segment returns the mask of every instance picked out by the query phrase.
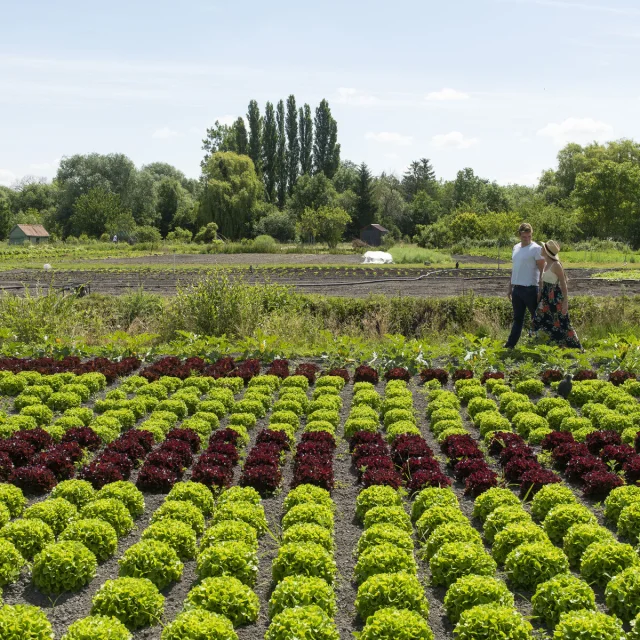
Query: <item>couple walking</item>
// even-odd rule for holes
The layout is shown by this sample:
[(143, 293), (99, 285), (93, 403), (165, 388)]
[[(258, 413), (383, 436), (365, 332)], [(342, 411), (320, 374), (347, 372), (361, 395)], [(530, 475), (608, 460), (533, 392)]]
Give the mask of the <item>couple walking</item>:
[(568, 292), (566, 275), (558, 256), (560, 247), (555, 241), (551, 240), (541, 245), (533, 242), (533, 231), (530, 224), (524, 223), (519, 226), (520, 243), (514, 246), (512, 260), (512, 274), (508, 295), (513, 305), (513, 325), (505, 347), (514, 349), (519, 339), (523, 328), (525, 313), (528, 308), (533, 320), (533, 330), (546, 332), (552, 341), (563, 347), (582, 349), (580, 342), (570, 323), (568, 312)]

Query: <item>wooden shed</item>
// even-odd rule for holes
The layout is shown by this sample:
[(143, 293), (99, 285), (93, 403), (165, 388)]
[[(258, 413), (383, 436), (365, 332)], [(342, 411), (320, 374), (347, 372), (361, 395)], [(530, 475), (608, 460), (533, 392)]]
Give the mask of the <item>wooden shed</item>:
[(383, 238), (388, 232), (388, 230), (379, 224), (371, 224), (361, 229), (360, 234), (360, 240), (370, 246), (381, 246)]
[(41, 244), (49, 242), (49, 234), (42, 225), (16, 224), (8, 235), (9, 244), (24, 244), (28, 243), (35, 244)]

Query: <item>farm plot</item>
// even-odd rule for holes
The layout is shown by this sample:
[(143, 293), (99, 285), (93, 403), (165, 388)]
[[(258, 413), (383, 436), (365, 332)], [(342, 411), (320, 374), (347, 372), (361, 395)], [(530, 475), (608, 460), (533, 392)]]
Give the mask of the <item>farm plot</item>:
[(617, 370), (605, 378), (590, 370), (578, 371), (566, 399), (557, 393), (562, 374), (553, 368), (532, 379), (513, 372), (424, 369), (418, 378), (399, 366), (382, 373), (369, 366), (322, 371), (313, 363), (243, 361), (166, 357), (143, 367), (138, 360), (0, 360), (0, 397), (6, 411), (0, 422), (0, 575), (5, 606), (0, 609), (0, 638), (113, 639), (346, 639), (359, 632), (361, 640), (422, 639), (558, 638), (635, 639), (640, 606), (640, 559), (635, 548), (640, 534), (640, 382), (631, 374)]

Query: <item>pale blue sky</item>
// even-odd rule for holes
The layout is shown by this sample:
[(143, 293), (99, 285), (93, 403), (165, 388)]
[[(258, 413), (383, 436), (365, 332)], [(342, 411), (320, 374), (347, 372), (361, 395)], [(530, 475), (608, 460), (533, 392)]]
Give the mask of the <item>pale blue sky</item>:
[(170, 162), (194, 178), (199, 175), (200, 143), (208, 124), (245, 114), (249, 99), (277, 101), (291, 93), (314, 106), (326, 96), (338, 122), (343, 158), (367, 162), (376, 173), (385, 170), (400, 173), (413, 158), (430, 157), (439, 177), (452, 178), (458, 169), (471, 165), (479, 175), (499, 181), (533, 183), (542, 170), (553, 165), (558, 149), (568, 141), (583, 142), (640, 136), (640, 0), (430, 0), (289, 2), (225, 2), (146, 0), (98, 2), (91, 0), (0, 0), (0, 185), (27, 174), (52, 177), (61, 156), (92, 152), (124, 152), (138, 165), (154, 161)]

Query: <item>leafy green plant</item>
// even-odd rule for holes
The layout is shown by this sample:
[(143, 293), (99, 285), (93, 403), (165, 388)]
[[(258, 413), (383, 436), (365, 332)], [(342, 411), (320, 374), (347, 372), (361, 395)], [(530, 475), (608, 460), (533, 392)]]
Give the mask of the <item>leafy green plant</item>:
[(281, 546), (272, 566), (272, 574), (274, 582), (278, 582), (288, 575), (303, 575), (319, 577), (332, 584), (336, 575), (336, 566), (331, 554), (318, 544), (310, 543), (289, 543)]
[(185, 501), (165, 501), (154, 513), (150, 523), (155, 523), (167, 519), (176, 519), (184, 522), (190, 525), (198, 536), (203, 534), (205, 522), (203, 513), (193, 503)]
[(531, 522), (531, 516), (520, 506), (505, 505), (498, 507), (489, 514), (485, 520), (483, 527), (483, 533), (485, 538), (488, 543), (493, 544), (496, 535), (510, 524), (517, 523), (527, 523)]
[(461, 613), (460, 619), (454, 630), (456, 640), (493, 640), (497, 638), (507, 638), (511, 640), (531, 640), (533, 636), (533, 629), (531, 625), (521, 614), (511, 607), (497, 606), (490, 604), (476, 606)]
[(581, 640), (587, 638), (591, 640), (622, 640), (625, 636), (621, 621), (614, 617), (595, 611), (582, 610), (569, 612), (561, 616), (553, 635), (554, 640)]
[(311, 523), (320, 525), (330, 531), (333, 531), (334, 525), (334, 518), (333, 511), (327, 507), (311, 503), (304, 503), (295, 506), (288, 510), (282, 520), (283, 531), (294, 525), (304, 523)]
[(612, 490), (604, 502), (604, 515), (607, 520), (617, 524), (620, 514), (624, 508), (636, 502), (640, 503), (640, 486), (632, 485), (626, 485)]
[(483, 523), (491, 513), (500, 506), (512, 506), (516, 507), (520, 506), (520, 501), (515, 494), (508, 489), (496, 488), (489, 489), (477, 497), (474, 502), (473, 516), (479, 518)]
[(509, 553), (505, 560), (505, 569), (511, 582), (516, 588), (533, 589), (539, 584), (548, 580), (555, 576), (569, 571), (569, 564), (564, 552), (548, 542), (532, 542), (522, 544)]
[(63, 498), (51, 498), (28, 507), (24, 513), (24, 517), (28, 519), (32, 518), (36, 518), (45, 522), (52, 530), (55, 535), (59, 535), (70, 522), (77, 517), (78, 512), (75, 506)]
[(437, 527), (443, 524), (456, 522), (464, 524), (468, 520), (457, 506), (449, 506), (451, 505), (440, 506), (436, 505), (431, 507), (423, 512), (415, 525), (419, 540), (426, 540)]
[(584, 553), (588, 546), (595, 542), (600, 542), (615, 541), (614, 535), (607, 529), (599, 525), (587, 524), (577, 524), (570, 527), (565, 536), (563, 542), (563, 549), (569, 560), (571, 566), (579, 566), (581, 560)]
[(224, 616), (201, 609), (194, 609), (180, 614), (162, 630), (161, 640), (201, 640), (205, 638), (214, 638), (218, 640), (239, 640), (230, 621)]
[(0, 538), (6, 539), (13, 544), (25, 560), (30, 560), (46, 546), (54, 541), (55, 537), (50, 527), (42, 521), (37, 519), (19, 519), (5, 525), (0, 531)]
[(495, 431), (509, 432), (512, 430), (510, 421), (495, 410), (489, 412), (485, 412), (476, 415), (477, 425), (480, 431), (481, 436), (485, 437), (488, 433), (497, 432)]
[(163, 589), (172, 582), (180, 579), (183, 569), (183, 565), (174, 549), (166, 543), (156, 540), (144, 540), (133, 545), (125, 551), (119, 562), (119, 573), (120, 577), (144, 578), (151, 580), (159, 589)]
[(164, 607), (164, 598), (153, 583), (145, 578), (118, 578), (114, 580), (107, 580), (93, 597), (91, 614), (115, 617), (131, 630), (159, 623), (162, 616)]
[(49, 396), (46, 403), (48, 407), (54, 411), (63, 412), (68, 409), (78, 407), (82, 404), (82, 398), (77, 393), (71, 392), (55, 392)]
[(482, 539), (478, 531), (472, 527), (469, 522), (448, 522), (437, 526), (431, 533), (422, 548), (422, 553), (427, 560), (430, 560), (437, 551), (445, 544), (455, 542), (474, 544), (482, 546)]
[(402, 507), (386, 507), (382, 506), (369, 509), (365, 515), (364, 524), (365, 530), (376, 524), (388, 524), (404, 530), (408, 533), (412, 533), (413, 529), (409, 516)]
[(133, 483), (124, 481), (117, 481), (104, 485), (96, 494), (95, 499), (98, 500), (111, 498), (116, 499), (123, 503), (128, 510), (132, 518), (137, 518), (143, 514), (145, 506), (144, 497), (142, 493)]
[(283, 532), (282, 541), (283, 544), (296, 543), (305, 543), (309, 542), (321, 545), (327, 551), (332, 553), (334, 549), (334, 542), (332, 532), (325, 528), (317, 524), (309, 523), (300, 523), (289, 527)]
[(389, 543), (400, 549), (411, 551), (414, 547), (413, 541), (407, 532), (391, 525), (382, 524), (372, 526), (364, 532), (360, 537), (357, 548), (357, 553), (360, 554), (370, 547), (384, 543)]
[(192, 588), (187, 597), (184, 610), (201, 609), (224, 616), (230, 620), (234, 627), (245, 625), (257, 621), (260, 606), (258, 597), (250, 588), (234, 577), (225, 576), (223, 577), (210, 577), (205, 579), (199, 584)]
[(336, 600), (334, 591), (324, 579), (314, 576), (292, 575), (284, 577), (276, 586), (269, 601), (269, 618), (274, 617), (286, 609), (295, 607), (313, 605), (317, 606), (326, 612), (328, 616), (333, 617), (336, 612)]
[(63, 498), (75, 506), (76, 508), (80, 509), (94, 499), (96, 492), (91, 483), (85, 480), (72, 479), (63, 481), (56, 485), (53, 489), (51, 495), (55, 498)]
[(214, 524), (225, 521), (239, 520), (245, 522), (253, 527), (256, 531), (258, 536), (262, 536), (267, 531), (268, 527), (263, 507), (259, 504), (254, 504), (249, 502), (237, 501), (229, 501), (218, 505), (213, 515), (212, 522)]
[(492, 576), (497, 568), (495, 561), (486, 552), (482, 546), (472, 543), (448, 543), (440, 547), (430, 559), (429, 564), (432, 576), (432, 584), (439, 586), (449, 586), (459, 578), (466, 575)]
[(328, 508), (333, 511), (335, 506), (329, 492), (326, 489), (309, 484), (302, 484), (291, 490), (285, 498), (283, 508), (285, 513), (295, 506), (306, 503), (311, 503), (321, 505)]
[(492, 556), (500, 565), (504, 564), (507, 557), (513, 550), (522, 544), (526, 543), (541, 542), (549, 542), (548, 535), (538, 526), (531, 522), (517, 523), (509, 525), (495, 535), (492, 551)]
[(19, 487), (9, 484), (0, 483), (0, 503), (4, 504), (9, 509), (10, 515), (13, 518), (19, 517), (22, 514), (27, 503), (22, 491)]
[(97, 615), (78, 620), (70, 625), (66, 633), (62, 636), (61, 640), (132, 640), (133, 637), (127, 628), (118, 620), (111, 617)]
[(433, 640), (433, 633), (425, 620), (417, 613), (404, 609), (389, 608), (377, 610), (368, 620), (363, 630), (359, 636), (360, 640)]
[(504, 607), (514, 608), (514, 599), (513, 595), (502, 581), (492, 577), (475, 575), (460, 576), (448, 589), (444, 599), (444, 604), (447, 616), (452, 623), (457, 623), (462, 613), (469, 609), (482, 604), (491, 604)]
[(551, 541), (556, 544), (561, 544), (569, 528), (575, 524), (597, 524), (597, 520), (594, 514), (586, 507), (580, 504), (560, 504), (551, 509), (544, 519), (543, 526)]
[(361, 491), (356, 500), (356, 515), (360, 521), (363, 521), (366, 513), (369, 509), (379, 506), (402, 506), (402, 500), (398, 492), (391, 487), (379, 485), (374, 485)]
[(528, 379), (517, 383), (515, 386), (515, 392), (523, 394), (529, 396), (529, 397), (542, 395), (544, 391), (544, 384), (541, 380), (533, 379)]
[(128, 534), (134, 527), (134, 523), (126, 506), (120, 500), (113, 498), (104, 498), (92, 502), (84, 506), (80, 512), (80, 517), (87, 519), (100, 519), (110, 524), (114, 529), (119, 538)]
[(604, 542), (593, 542), (584, 552), (580, 567), (580, 572), (583, 578), (590, 584), (594, 583), (603, 586), (613, 577), (628, 568), (640, 566), (640, 560), (632, 546), (614, 541)]
[(20, 415), (34, 418), (36, 421), (38, 426), (44, 426), (49, 425), (53, 417), (53, 412), (50, 408), (43, 404), (34, 404), (23, 407), (20, 411)]
[(606, 586), (605, 595), (606, 604), (611, 613), (624, 621), (630, 621), (640, 613), (640, 568), (636, 566), (629, 568), (614, 576)]
[(202, 538), (199, 547), (201, 551), (215, 543), (229, 541), (237, 541), (242, 542), (257, 552), (258, 548), (258, 539), (256, 529), (248, 523), (238, 520), (239, 521), (226, 520), (213, 525), (207, 529)]
[(192, 527), (188, 524), (175, 519), (168, 518), (152, 524), (143, 531), (142, 540), (154, 540), (168, 544), (177, 554), (179, 558), (183, 560), (196, 558), (196, 535)]
[(381, 543), (364, 550), (359, 556), (354, 571), (355, 578), (357, 583), (362, 583), (371, 576), (376, 574), (402, 571), (411, 574), (416, 574), (417, 567), (412, 550), (398, 548), (389, 543)]
[(312, 637), (316, 640), (339, 640), (340, 636), (332, 619), (319, 606), (309, 605), (286, 609), (274, 617), (265, 635), (265, 640), (292, 640), (296, 638)]
[(242, 542), (236, 541), (226, 541), (207, 546), (197, 557), (197, 573), (200, 578), (227, 576), (235, 577), (245, 584), (251, 586), (255, 583), (258, 567), (257, 554), (252, 548)]
[(19, 578), (22, 568), (25, 564), (25, 560), (17, 549), (9, 540), (2, 538), (0, 541), (0, 587), (14, 582)]
[(97, 566), (96, 556), (89, 549), (79, 542), (68, 540), (64, 540), (47, 546), (35, 556), (32, 568), (32, 578), (35, 585), (44, 593), (60, 593), (64, 591), (75, 591), (86, 585), (96, 576)]
[(542, 619), (547, 626), (551, 628), (557, 625), (562, 614), (572, 611), (587, 610), (596, 610), (595, 595), (590, 586), (578, 578), (570, 574), (560, 574), (547, 581), (539, 584), (532, 598), (533, 611), (534, 615)]
[(82, 519), (76, 520), (67, 526), (60, 536), (59, 540), (70, 541), (74, 541), (82, 544), (88, 548), (96, 557), (99, 562), (103, 562), (113, 555), (117, 549), (118, 536), (113, 526), (104, 520), (95, 518), (96, 519)]
[(550, 484), (543, 487), (535, 495), (531, 503), (531, 513), (534, 518), (539, 521), (543, 521), (551, 509), (556, 506), (562, 504), (575, 504), (577, 501), (573, 493), (570, 488), (562, 484)]
[(53, 640), (53, 629), (44, 612), (39, 607), (28, 605), (6, 605), (0, 608), (0, 637), (4, 640)]

